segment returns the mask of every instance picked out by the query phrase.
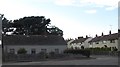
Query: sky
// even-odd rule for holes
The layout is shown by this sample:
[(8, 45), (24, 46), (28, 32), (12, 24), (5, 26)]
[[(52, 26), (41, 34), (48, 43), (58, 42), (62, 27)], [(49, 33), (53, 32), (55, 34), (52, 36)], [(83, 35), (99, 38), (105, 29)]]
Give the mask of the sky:
[(103, 31), (104, 35), (105, 35), (109, 34), (109, 30), (113, 31), (111, 32), (113, 33), (117, 33), (118, 29), (118, 26), (119, 26), (120, 29), (120, 25), (118, 25), (118, 9), (118, 4), (119, 0), (0, 0), (0, 13), (5, 15), (4, 16), (9, 20), (13, 20), (25, 17), (26, 16), (44, 16), (51, 19), (51, 25), (54, 25), (58, 27), (63, 30), (64, 34), (63, 36), (65, 39), (70, 38), (76, 38), (80, 36), (86, 37), (85, 36), (87, 35), (93, 37), (94, 37), (97, 33), (99, 37)]

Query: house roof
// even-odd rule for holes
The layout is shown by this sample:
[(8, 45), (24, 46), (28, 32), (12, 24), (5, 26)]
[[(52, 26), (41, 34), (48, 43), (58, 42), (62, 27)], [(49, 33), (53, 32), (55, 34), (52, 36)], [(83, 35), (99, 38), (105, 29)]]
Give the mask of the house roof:
[(94, 38), (90, 41), (88, 42), (93, 42), (102, 41), (113, 40), (118, 39), (118, 33), (114, 33), (114, 34), (105, 35), (96, 37)]
[(24, 35), (12, 35), (10, 36), (3, 36), (2, 39), (2, 44), (5, 45), (66, 45), (66, 43), (63, 37), (62, 36), (50, 35), (45, 36), (41, 35), (32, 35), (28, 36)]
[(89, 38), (78, 38), (80, 39), (76, 39), (72, 42), (70, 43), (81, 43), (85, 41), (85, 40)]

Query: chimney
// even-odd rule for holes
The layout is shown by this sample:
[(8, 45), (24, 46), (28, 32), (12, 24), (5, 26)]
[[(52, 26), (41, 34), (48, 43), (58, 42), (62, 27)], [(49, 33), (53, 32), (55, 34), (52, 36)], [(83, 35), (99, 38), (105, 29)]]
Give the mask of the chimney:
[(97, 37), (98, 37), (97, 33), (96, 36)]
[(87, 38), (88, 38), (87, 34), (86, 37)]
[(77, 38), (74, 39), (77, 40)]
[(80, 39), (84, 37), (82, 36), (80, 37), (77, 38)]
[(103, 32), (102, 31), (102, 36), (104, 36)]
[(120, 29), (118, 29), (118, 33), (120, 33)]
[(109, 34), (111, 34), (111, 30), (110, 29)]

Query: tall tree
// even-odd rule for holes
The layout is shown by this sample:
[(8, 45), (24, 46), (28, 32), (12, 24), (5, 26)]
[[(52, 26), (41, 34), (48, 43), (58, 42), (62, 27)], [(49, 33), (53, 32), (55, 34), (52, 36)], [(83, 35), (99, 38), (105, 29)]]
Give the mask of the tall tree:
[(48, 28), (48, 30), (49, 34), (54, 35), (64, 36), (63, 35), (63, 31), (57, 27), (55, 26), (50, 27), (52, 28)]
[[(12, 36), (13, 35), (56, 35), (63, 36), (63, 31), (57, 27), (55, 26), (51, 26), (53, 27), (49, 28), (50, 26), (50, 21), (52, 21), (48, 18), (47, 20), (44, 16), (31, 16), (29, 17), (24, 17), (13, 21), (13, 22), (8, 20), (5, 18), (1, 21), (3, 21), (3, 27), (4, 35), (6, 35), (6, 32), (13, 32)], [(15, 30), (13, 30), (14, 27)]]
[(12, 31), (10, 28), (12, 27), (12, 21), (10, 21), (4, 17), (3, 16), (2, 23), (2, 31), (5, 36), (7, 34), (5, 33)]
[(21, 18), (18, 20), (14, 20), (13, 27), (17, 29), (16, 30), (14, 33), (15, 34), (30, 35), (38, 35), (43, 34), (43, 32), (47, 31), (46, 28), (46, 26), (50, 24), (50, 19), (47, 19), (43, 16), (35, 16), (37, 17), (32, 16), (31, 17), (27, 17)]

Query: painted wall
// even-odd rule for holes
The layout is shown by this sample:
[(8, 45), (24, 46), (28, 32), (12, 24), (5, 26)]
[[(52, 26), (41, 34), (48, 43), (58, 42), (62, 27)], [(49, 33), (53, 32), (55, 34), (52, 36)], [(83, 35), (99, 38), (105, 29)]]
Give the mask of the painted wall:
[(50, 51), (55, 51), (55, 49), (59, 49), (59, 53), (63, 52), (67, 47), (67, 45), (58, 45), (54, 46), (50, 45), (51, 46), (47, 45), (49, 46), (45, 45), (32, 45), (34, 46), (30, 45), (26, 45), (22, 46), (24, 45), (20, 46), (22, 45), (17, 46), (13, 45), (8, 45), (10, 46), (5, 46), (4, 48), (6, 52), (10, 52), (10, 49), (15, 49), (15, 54), (17, 54), (17, 51), (21, 48), (25, 48), (27, 50), (27, 54), (31, 54), (31, 49), (36, 49), (36, 53), (42, 52), (41, 51), (41, 49), (47, 49), (47, 53), (52, 52)]
[(84, 46), (84, 48), (89, 48), (90, 46), (90, 44), (88, 43), (91, 39), (92, 41), (92, 38), (89, 38), (87, 39), (83, 42), (81, 43), (83, 44), (79, 43), (75, 43), (69, 44), (69, 48), (71, 48), (75, 49), (75, 47), (80, 48), (81, 50), (81, 46)]
[(94, 48), (97, 47), (104, 47), (104, 45), (107, 45), (109, 47), (114, 47), (118, 48), (118, 40), (115, 40), (115, 43), (110, 43), (110, 41), (105, 41), (105, 43), (104, 43), (101, 41), (99, 41), (99, 44), (96, 44), (96, 42), (94, 42), (90, 45)]
[(86, 39), (83, 46), (86, 48), (90, 48), (90, 44), (88, 42), (92, 40), (94, 38), (89, 38), (87, 39)]
[(71, 40), (67, 42), (67, 48), (71, 48), (71, 44), (69, 44), (75, 40)]

